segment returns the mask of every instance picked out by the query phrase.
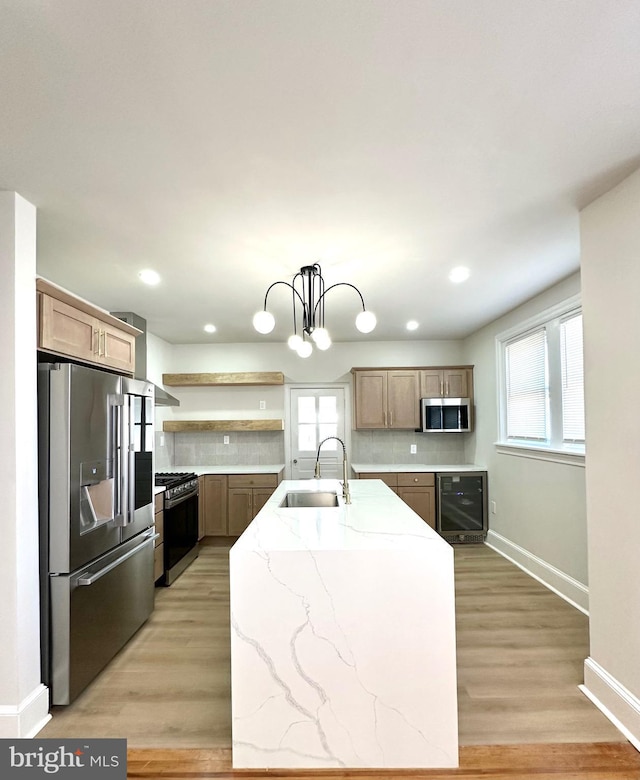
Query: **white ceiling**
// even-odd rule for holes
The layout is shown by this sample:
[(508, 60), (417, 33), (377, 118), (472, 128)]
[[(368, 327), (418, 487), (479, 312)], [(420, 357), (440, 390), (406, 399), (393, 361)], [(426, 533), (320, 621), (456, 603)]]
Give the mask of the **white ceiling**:
[[(38, 207), (38, 273), (109, 310), (132, 311), (147, 319), (150, 331), (173, 343), (279, 340), (289, 334), (291, 296), (281, 286), (268, 299), (280, 323), (271, 336), (257, 336), (250, 323), (271, 281), (290, 279), (301, 266), (320, 262), (327, 285), (341, 281), (355, 283), (378, 318), (378, 329), (363, 338), (352, 325), (359, 306), (356, 294), (344, 286), (326, 295), (327, 326), (335, 340), (460, 338), (579, 268), (578, 210), (640, 165), (640, 3), (636, 0), (53, 0), (0, 0), (0, 189), (15, 190)], [(136, 274), (144, 267), (156, 268), (164, 281), (154, 289), (141, 285)], [(468, 265), (471, 279), (456, 287), (446, 279), (450, 268)], [(410, 335), (403, 326), (411, 316), (422, 325)], [(206, 321), (218, 326), (213, 337), (202, 331)]]

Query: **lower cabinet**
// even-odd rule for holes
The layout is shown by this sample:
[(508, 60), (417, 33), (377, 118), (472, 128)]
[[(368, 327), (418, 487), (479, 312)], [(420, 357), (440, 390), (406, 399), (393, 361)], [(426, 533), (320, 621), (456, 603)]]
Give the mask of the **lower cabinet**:
[(398, 496), (414, 510), (429, 526), (435, 530), (436, 524), (435, 497), (435, 475), (431, 473), (398, 473), (398, 486), (397, 490)]
[(164, 556), (163, 533), (163, 495), (161, 493), (155, 496), (154, 506), (155, 512), (154, 516), (155, 528), (155, 532), (160, 536), (155, 540), (154, 557), (154, 582), (164, 575)]
[(359, 479), (380, 479), (386, 484), (431, 527), (435, 530), (436, 524), (435, 495), (435, 477), (434, 473), (416, 472), (393, 472), (375, 473), (364, 472), (359, 475)]
[(280, 474), (244, 474), (240, 475), (205, 475), (200, 478), (199, 528), (202, 536), (239, 536), (247, 527), (273, 493), (281, 478)]
[(247, 527), (273, 493), (278, 484), (278, 474), (247, 474), (245, 475), (229, 475), (228, 480), (228, 536), (239, 536)]
[(199, 510), (199, 536), (227, 536), (227, 505), (228, 479), (227, 475), (213, 475), (209, 474), (200, 477)]

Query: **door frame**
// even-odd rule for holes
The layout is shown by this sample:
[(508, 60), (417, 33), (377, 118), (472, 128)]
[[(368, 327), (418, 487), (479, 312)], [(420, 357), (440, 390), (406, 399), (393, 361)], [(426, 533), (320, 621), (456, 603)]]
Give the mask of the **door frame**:
[(284, 445), (285, 464), (284, 479), (291, 479), (291, 390), (296, 389), (330, 390), (343, 389), (344, 393), (345, 409), (344, 414), (345, 446), (347, 454), (348, 465), (351, 469), (351, 433), (352, 429), (351, 398), (351, 382), (308, 382), (306, 383), (287, 383), (284, 387), (284, 426), (285, 430)]

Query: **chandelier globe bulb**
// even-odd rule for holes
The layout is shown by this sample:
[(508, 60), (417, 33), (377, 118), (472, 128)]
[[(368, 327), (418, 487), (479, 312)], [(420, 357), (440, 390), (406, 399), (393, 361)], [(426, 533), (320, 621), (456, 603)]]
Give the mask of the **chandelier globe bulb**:
[(273, 315), (265, 309), (256, 313), (253, 318), (253, 325), (256, 331), (262, 334), (268, 334), (275, 328), (275, 319)]
[(303, 341), (296, 350), (297, 354), (302, 358), (308, 358), (312, 354), (313, 350), (311, 343), (307, 341)]
[(322, 342), (330, 338), (328, 332), (324, 327), (316, 327), (311, 333), (311, 337), (314, 342), (317, 346)]
[(295, 333), (288, 337), (287, 343), (290, 349), (297, 351), (299, 347), (303, 342), (303, 340), (301, 336)]
[(363, 333), (369, 333), (375, 328), (377, 321), (372, 311), (364, 310), (357, 315), (355, 323), (358, 330)]

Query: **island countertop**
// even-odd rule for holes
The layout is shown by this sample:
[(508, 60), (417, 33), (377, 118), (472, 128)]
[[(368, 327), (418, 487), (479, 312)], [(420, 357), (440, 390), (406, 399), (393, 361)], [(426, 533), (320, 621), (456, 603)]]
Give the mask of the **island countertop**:
[[(352, 504), (345, 504), (342, 495), (342, 483), (337, 479), (286, 480), (281, 483), (250, 525), (231, 549), (288, 550), (296, 549), (309, 551), (328, 550), (400, 549), (412, 548), (417, 544), (440, 545), (445, 555), (451, 553), (451, 547), (386, 485), (376, 480), (349, 480)], [(329, 491), (337, 493), (339, 506), (318, 508), (304, 507), (280, 507), (286, 493), (295, 491)]]
[(453, 549), (380, 480), (349, 480), (353, 503), (321, 508), (280, 507), (287, 492), (306, 490), (343, 492), (338, 479), (283, 481), (230, 551), (231, 675), (233, 767), (271, 769), (425, 768), (458, 766), (455, 621)]

